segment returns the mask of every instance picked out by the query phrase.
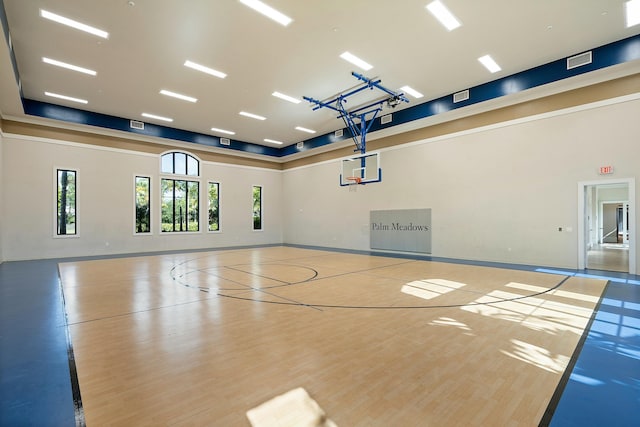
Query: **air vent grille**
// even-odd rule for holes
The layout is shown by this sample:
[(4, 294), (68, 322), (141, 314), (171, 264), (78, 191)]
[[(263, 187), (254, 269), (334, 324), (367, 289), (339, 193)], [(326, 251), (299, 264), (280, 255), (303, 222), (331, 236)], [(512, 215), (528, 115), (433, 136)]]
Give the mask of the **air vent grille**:
[(469, 90), (467, 89), (453, 94), (453, 102), (455, 103), (463, 101), (468, 100), (470, 96)]
[(592, 51), (584, 53), (567, 58), (567, 70), (568, 70), (582, 66), (592, 63), (593, 58), (592, 57)]
[(392, 122), (392, 114), (388, 114), (381, 117), (381, 124), (386, 124)]
[(343, 136), (343, 131), (341, 128), (340, 130), (336, 130), (334, 133), (334, 136), (337, 138), (339, 138)]
[(144, 130), (144, 122), (134, 120), (130, 120), (130, 126), (131, 128), (140, 130)]

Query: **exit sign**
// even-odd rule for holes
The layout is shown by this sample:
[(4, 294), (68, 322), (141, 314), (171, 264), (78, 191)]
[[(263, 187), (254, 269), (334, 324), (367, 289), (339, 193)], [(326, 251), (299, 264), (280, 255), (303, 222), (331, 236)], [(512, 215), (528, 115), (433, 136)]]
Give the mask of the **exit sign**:
[(611, 174), (613, 173), (613, 166), (601, 166), (599, 169), (599, 173), (600, 175)]

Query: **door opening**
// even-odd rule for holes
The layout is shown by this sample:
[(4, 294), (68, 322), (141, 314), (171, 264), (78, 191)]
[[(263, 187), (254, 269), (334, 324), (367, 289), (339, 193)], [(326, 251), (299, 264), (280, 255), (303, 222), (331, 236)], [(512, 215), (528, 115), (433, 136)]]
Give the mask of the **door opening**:
[(579, 199), (578, 268), (625, 272), (635, 274), (636, 270), (635, 253), (635, 231), (632, 227), (635, 223), (635, 181), (631, 179), (608, 180), (579, 183)]

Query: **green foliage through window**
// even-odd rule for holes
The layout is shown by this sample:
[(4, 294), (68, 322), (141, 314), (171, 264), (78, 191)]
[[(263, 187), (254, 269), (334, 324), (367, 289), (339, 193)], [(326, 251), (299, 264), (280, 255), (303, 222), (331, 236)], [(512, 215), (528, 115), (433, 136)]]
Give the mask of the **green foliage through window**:
[(167, 179), (161, 179), (162, 206), (161, 211), (162, 223), (161, 228), (162, 232), (192, 232), (199, 231), (199, 182), (194, 181)]
[(77, 180), (76, 171), (59, 169), (57, 171), (57, 235), (75, 235), (77, 232), (76, 226), (77, 222), (76, 213), (76, 191), (77, 187), (76, 178)]
[(253, 186), (253, 230), (262, 230), (262, 186)]
[(209, 182), (208, 187), (208, 231), (219, 231), (220, 226), (219, 222), (220, 218), (219, 209), (219, 183)]
[(136, 176), (135, 181), (135, 199), (136, 221), (136, 226), (135, 233), (150, 233), (151, 229), (150, 223), (151, 221), (150, 198), (150, 178), (148, 177)]

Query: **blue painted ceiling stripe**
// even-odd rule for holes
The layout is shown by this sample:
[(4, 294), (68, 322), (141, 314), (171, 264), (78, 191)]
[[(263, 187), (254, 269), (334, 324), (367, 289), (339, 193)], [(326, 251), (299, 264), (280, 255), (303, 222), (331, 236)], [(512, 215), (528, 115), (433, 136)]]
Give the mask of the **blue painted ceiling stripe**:
[[(615, 65), (640, 59), (640, 34), (625, 39), (592, 49), (592, 63), (568, 70), (566, 58), (561, 59), (483, 84), (469, 88), (469, 99), (454, 104), (452, 94), (425, 102), (393, 113), (393, 122), (383, 125), (377, 118), (371, 128), (371, 132), (429, 117), (448, 111), (490, 100)], [(150, 136), (263, 155), (271, 157), (282, 157), (324, 146), (351, 138), (348, 128), (343, 128), (344, 137), (336, 138), (333, 132), (303, 141), (303, 147), (299, 149), (295, 144), (280, 148), (275, 148), (234, 140), (228, 146), (220, 144), (220, 138), (204, 134), (146, 123), (144, 130), (131, 128), (129, 119), (81, 110), (23, 98), (24, 109), (26, 114), (75, 123), (84, 124)]]

